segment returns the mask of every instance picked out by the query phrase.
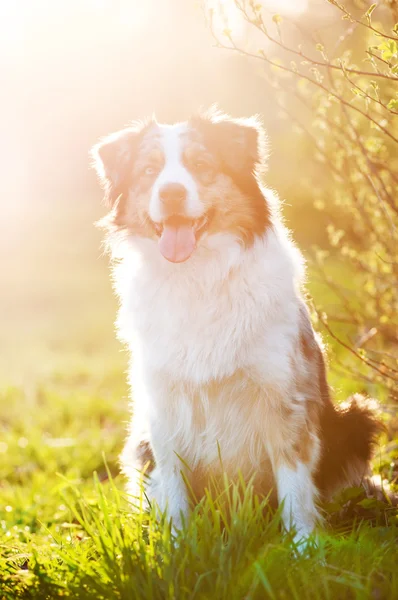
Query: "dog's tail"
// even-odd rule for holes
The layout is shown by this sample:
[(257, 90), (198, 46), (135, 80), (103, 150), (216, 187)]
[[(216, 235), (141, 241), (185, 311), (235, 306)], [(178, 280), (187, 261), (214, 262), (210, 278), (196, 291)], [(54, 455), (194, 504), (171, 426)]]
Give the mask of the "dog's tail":
[(359, 394), (355, 394), (338, 407), (328, 398), (324, 405), (323, 410), (320, 416), (320, 422), (322, 450), (320, 461), (316, 477), (316, 483), (318, 488), (324, 496), (329, 497), (340, 488), (347, 486), (360, 485), (369, 473), (369, 464), (378, 436), (384, 427), (377, 415), (377, 402), (371, 399), (367, 399)]

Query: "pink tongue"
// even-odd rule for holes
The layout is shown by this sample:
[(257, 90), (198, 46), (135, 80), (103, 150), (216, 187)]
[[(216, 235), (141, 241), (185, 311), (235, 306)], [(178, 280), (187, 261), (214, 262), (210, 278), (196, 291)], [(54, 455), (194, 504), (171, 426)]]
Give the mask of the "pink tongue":
[(190, 257), (196, 246), (196, 241), (193, 226), (186, 224), (176, 224), (164, 223), (164, 228), (159, 241), (159, 248), (162, 255), (169, 261), (177, 263), (185, 261)]

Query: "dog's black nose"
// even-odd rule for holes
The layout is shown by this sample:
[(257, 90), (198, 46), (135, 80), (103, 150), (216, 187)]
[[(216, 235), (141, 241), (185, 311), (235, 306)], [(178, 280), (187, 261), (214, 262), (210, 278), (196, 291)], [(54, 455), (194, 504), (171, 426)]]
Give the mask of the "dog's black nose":
[(184, 204), (186, 200), (187, 196), (187, 190), (182, 184), (178, 183), (170, 183), (163, 185), (159, 192), (160, 199), (167, 213), (172, 214), (183, 212), (184, 208)]

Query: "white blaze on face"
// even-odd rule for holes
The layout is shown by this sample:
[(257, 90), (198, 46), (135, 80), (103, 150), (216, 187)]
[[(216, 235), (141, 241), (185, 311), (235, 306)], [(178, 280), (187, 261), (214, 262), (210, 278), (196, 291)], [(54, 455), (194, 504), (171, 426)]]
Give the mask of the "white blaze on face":
[(184, 186), (187, 192), (187, 196), (185, 212), (185, 217), (194, 219), (200, 218), (204, 212), (204, 208), (199, 199), (197, 187), (194, 179), (188, 169), (184, 166), (183, 159), (183, 136), (188, 130), (187, 125), (183, 123), (175, 125), (159, 125), (161, 135), (160, 140), (165, 162), (164, 166), (153, 186), (149, 209), (149, 216), (155, 222), (159, 223), (163, 220), (165, 216), (159, 196), (159, 191), (164, 185), (176, 183)]
[[(165, 162), (164, 166), (153, 186), (149, 209), (149, 214), (152, 220), (158, 223), (162, 223), (163, 228), (159, 241), (159, 250), (166, 259), (172, 262), (183, 262), (190, 257), (196, 246), (196, 242), (194, 220), (200, 218), (204, 212), (204, 208), (199, 199), (197, 187), (193, 177), (183, 162), (183, 134), (187, 132), (187, 126), (183, 124), (170, 126), (160, 125), (161, 136), (160, 140)], [(183, 219), (171, 216), (165, 221), (166, 214), (159, 194), (162, 188), (169, 184), (180, 184), (186, 189), (186, 199), (183, 214)]]

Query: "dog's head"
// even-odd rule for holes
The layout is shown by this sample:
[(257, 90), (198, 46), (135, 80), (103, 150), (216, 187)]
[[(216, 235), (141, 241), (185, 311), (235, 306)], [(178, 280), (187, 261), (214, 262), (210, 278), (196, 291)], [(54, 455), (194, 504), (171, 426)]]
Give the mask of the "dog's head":
[(251, 244), (256, 236), (262, 234), (270, 223), (269, 208), (258, 184), (258, 176), (265, 163), (266, 148), (264, 131), (256, 119), (237, 120), (213, 111), (204, 115), (197, 116), (186, 122), (172, 125), (162, 125), (153, 120), (127, 128), (100, 141), (92, 150), (96, 168), (105, 191), (105, 200), (112, 210), (106, 221), (111, 229), (124, 231), (128, 235), (148, 238), (157, 243), (160, 253), (171, 262), (185, 262), (200, 245), (204, 245), (215, 234), (228, 233), (246, 245)]

